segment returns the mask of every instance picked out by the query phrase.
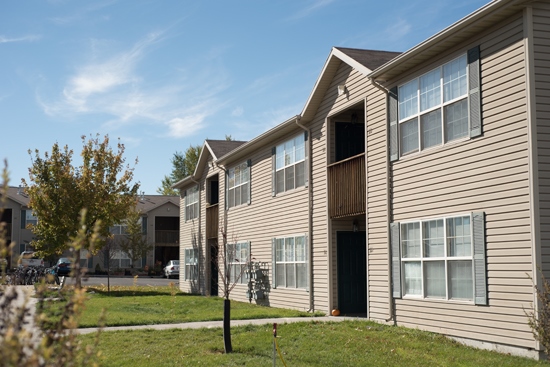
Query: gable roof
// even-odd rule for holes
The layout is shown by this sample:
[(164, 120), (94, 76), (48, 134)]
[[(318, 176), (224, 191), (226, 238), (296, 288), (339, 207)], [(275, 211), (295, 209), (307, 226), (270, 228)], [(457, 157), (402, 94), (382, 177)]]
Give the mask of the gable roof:
[(245, 141), (239, 141), (217, 140), (209, 140), (205, 140), (205, 145), (208, 146), (212, 154), (214, 160), (215, 160), (224, 155), (230, 152), (241, 145), (247, 142)]
[(201, 176), (201, 174), (208, 161), (209, 156), (215, 161), (220, 157), (234, 150), (247, 142), (243, 141), (213, 140), (206, 139), (204, 143), (194, 172), (190, 175), (172, 185), (172, 188), (181, 188), (192, 182), (196, 182), (196, 179)]
[(21, 205), (22, 206), (26, 206), (27, 208), (30, 200), (30, 199), (26, 193), (24, 187), (13, 187), (11, 186), (7, 188), (7, 198)]
[(344, 62), (361, 73), (366, 76), (379, 66), (388, 62), (400, 54), (399, 52), (382, 51), (337, 47), (333, 47), (308, 99), (301, 114), (305, 122), (312, 121), (317, 110), (341, 63)]
[(147, 213), (165, 204), (170, 203), (178, 207), (179, 209), (179, 196), (155, 195), (139, 195), (136, 207), (143, 213)]
[(520, 11), (526, 3), (532, 2), (532, 0), (494, 0), (422, 42), (383, 65), (379, 66), (368, 77), (380, 83), (394, 79), (402, 73), (435, 57), (444, 51), (455, 45), (474, 37), (489, 26), (503, 20)]
[(261, 146), (269, 141), (277, 139), (295, 129), (298, 121), (305, 122), (311, 121), (316, 113), (319, 106), (341, 63), (344, 62), (360, 72), (366, 76), (374, 69), (390, 60), (401, 53), (395, 52), (337, 47), (333, 47), (309, 98), (301, 114), (294, 116), (225, 155), (218, 159), (219, 164), (225, 164), (231, 160), (236, 160), (243, 157), (249, 152)]

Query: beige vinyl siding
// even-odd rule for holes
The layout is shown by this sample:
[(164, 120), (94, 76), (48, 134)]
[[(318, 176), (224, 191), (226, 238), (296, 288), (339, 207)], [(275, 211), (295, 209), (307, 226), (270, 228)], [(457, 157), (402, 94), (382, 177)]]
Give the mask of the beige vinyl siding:
[[(327, 164), (332, 161), (335, 154), (333, 140), (327, 141), (327, 136), (332, 136), (333, 130), (332, 126), (333, 122), (329, 116), (334, 116), (358, 104), (362, 107), (371, 82), (362, 74), (345, 63), (340, 63), (338, 70), (326, 92), (313, 120), (307, 125), (312, 129), (313, 147), (313, 199), (314, 203), (313, 218), (314, 254), (314, 274), (315, 292), (314, 296), (315, 309), (328, 312), (336, 306), (338, 298), (337, 279), (336, 232), (340, 230), (349, 231), (352, 227), (352, 219), (348, 218), (331, 221), (332, 230), (329, 235), (327, 204)], [(345, 84), (348, 93), (338, 96), (337, 85)], [(364, 218), (359, 220), (361, 230), (363, 230), (365, 222)], [(331, 296), (329, 290), (329, 283), (332, 290)], [(325, 122), (328, 116), (329, 126)], [(331, 261), (329, 265), (329, 252)], [(361, 121), (363, 116), (359, 116)]]
[[(190, 184), (181, 190), (182, 194), (180, 202), (180, 289), (185, 292), (193, 293), (208, 294), (210, 290), (210, 254), (208, 244), (205, 238), (206, 218), (206, 188), (205, 184), (206, 178), (215, 175), (217, 172), (220, 176), (224, 173), (218, 167), (212, 168), (207, 164), (199, 181), (199, 213), (198, 217), (192, 220), (185, 221), (185, 198), (182, 196), (186, 189), (189, 189), (197, 185), (194, 183)], [(195, 281), (189, 281), (184, 279), (184, 263), (185, 249), (193, 246), (198, 252), (198, 279)]]
[[(470, 303), (445, 301), (402, 299), (396, 299), (396, 319), (400, 325), (416, 327), (449, 335), (531, 348), (536, 347), (523, 310), (529, 308), (533, 300), (532, 288), (527, 275), (532, 275), (531, 236), (529, 205), (529, 184), (525, 65), (521, 17), (514, 17), (511, 21), (493, 28), (492, 32), (481, 36), (481, 56), (483, 136), (475, 139), (467, 139), (406, 157), (393, 164), (393, 222), (481, 211), (486, 213), (487, 274), (489, 306), (476, 306)], [(471, 41), (464, 49), (473, 46)]]
[(546, 278), (550, 280), (550, 47), (548, 41), (550, 38), (550, 4), (541, 2), (533, 4), (533, 29), (534, 35), (533, 39), (534, 53), (534, 72), (535, 78), (534, 82), (536, 107), (535, 111), (537, 124), (536, 128), (537, 130), (539, 189), (540, 196), (539, 198), (540, 214), (541, 236), (542, 247), (541, 251), (542, 263), (541, 267)]
[[(272, 147), (298, 135), (304, 132), (297, 126), (295, 132), (255, 152), (246, 159), (251, 159), (251, 205), (246, 204), (230, 208), (227, 212), (229, 242), (250, 242), (250, 250), (253, 261), (264, 262), (269, 271), (269, 285), (273, 285), (272, 252), (272, 238), (281, 237), (307, 235), (308, 229), (308, 207), (307, 203), (308, 193), (306, 187), (301, 187), (272, 196)], [(278, 287), (269, 289), (267, 300), (258, 300), (258, 304), (264, 304), (269, 306), (305, 310), (309, 310), (309, 292), (304, 289), (297, 289)], [(231, 293), (231, 298), (236, 300), (247, 301), (246, 294), (247, 284), (237, 284)], [(224, 174), (220, 179), (220, 191), (224, 191), (226, 178)], [(225, 203), (225, 192), (220, 192), (220, 204)], [(227, 165), (228, 170), (243, 161), (238, 161)], [(220, 205), (220, 218), (222, 218), (224, 205)]]
[(388, 256), (388, 194), (387, 149), (386, 94), (374, 88), (367, 98), (367, 136), (366, 147), (367, 181), (367, 220), (368, 262), (367, 266), (368, 276), (368, 292), (367, 299), (370, 319), (382, 321), (389, 318), (390, 284)]

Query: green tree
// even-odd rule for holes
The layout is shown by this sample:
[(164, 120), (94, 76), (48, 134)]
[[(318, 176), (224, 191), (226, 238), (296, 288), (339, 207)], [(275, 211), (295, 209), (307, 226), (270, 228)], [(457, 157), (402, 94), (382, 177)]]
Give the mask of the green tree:
[[(109, 235), (109, 227), (122, 222), (127, 216), (129, 211), (135, 204), (139, 187), (139, 183), (132, 183), (134, 168), (127, 165), (124, 156), (124, 145), (118, 142), (116, 151), (109, 146), (109, 139), (107, 135), (101, 142), (98, 136), (87, 139), (82, 135), (83, 148), (81, 153), (82, 165), (73, 166), (73, 151), (66, 146), (61, 149), (57, 142), (53, 145), (51, 153), (45, 153), (43, 158), (38, 150), (30, 151), (32, 165), (29, 169), (30, 184), (23, 180), (30, 199), (29, 205), (39, 219), (32, 229), (37, 238), (31, 243), (35, 249), (45, 256), (61, 253), (70, 247), (71, 240), (75, 238), (82, 225), (80, 215), (82, 210), (86, 209), (85, 228), (98, 228), (99, 234), (106, 239)], [(79, 250), (74, 253), (76, 270), (78, 271), (80, 256)], [(85, 248), (93, 253), (96, 249), (89, 246)]]
[(126, 224), (126, 233), (120, 243), (120, 247), (130, 258), (132, 266), (140, 259), (146, 257), (148, 251), (152, 250), (152, 246), (147, 243), (146, 237), (143, 233), (141, 218), (141, 212), (136, 208), (131, 210), (125, 222)]
[(161, 187), (157, 188), (157, 193), (164, 195), (178, 195), (178, 192), (172, 188), (172, 185), (186, 177), (194, 173), (202, 148), (200, 145), (190, 145), (188, 149), (184, 153), (180, 152), (176, 152), (171, 160), (172, 166), (172, 170), (171, 174), (164, 177), (161, 183)]

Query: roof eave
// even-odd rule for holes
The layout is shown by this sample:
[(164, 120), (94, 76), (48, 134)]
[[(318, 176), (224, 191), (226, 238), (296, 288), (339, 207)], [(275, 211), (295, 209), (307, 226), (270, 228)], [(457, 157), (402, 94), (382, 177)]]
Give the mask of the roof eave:
[(525, 0), (494, 0), (456, 22), (422, 42), (371, 72), (368, 76), (371, 79), (383, 82), (393, 77), (389, 72), (397, 67), (412, 61), (417, 56), (421, 54), (431, 47), (444, 40), (457, 35), (461, 31), (487, 15), (502, 8), (525, 2)]

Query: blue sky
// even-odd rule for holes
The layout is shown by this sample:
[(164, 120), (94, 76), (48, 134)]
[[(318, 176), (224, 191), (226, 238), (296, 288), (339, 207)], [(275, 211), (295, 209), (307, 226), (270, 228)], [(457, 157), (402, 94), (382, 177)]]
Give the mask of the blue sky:
[(50, 151), (53, 144), (68, 145), (78, 155), (82, 147), (81, 135), (109, 135), (113, 146), (119, 138), (126, 148), (125, 156), (130, 164), (138, 157), (134, 175), (145, 194), (155, 194), (163, 177), (171, 171), (170, 159), (176, 151), (183, 151), (192, 144), (202, 144), (205, 139), (224, 139), (226, 134), (238, 140), (248, 140), (293, 116), (300, 113), (333, 46), (393, 51), (405, 51), (485, 4), (489, 0), (387, 0), (383, 1), (347, 0), (226, 0), (214, 1), (140, 0), (108, 1), (27, 0), (1, 2), (0, 11), (0, 160), (8, 159), (11, 185), (16, 186), (27, 176), (31, 160), (27, 150)]

